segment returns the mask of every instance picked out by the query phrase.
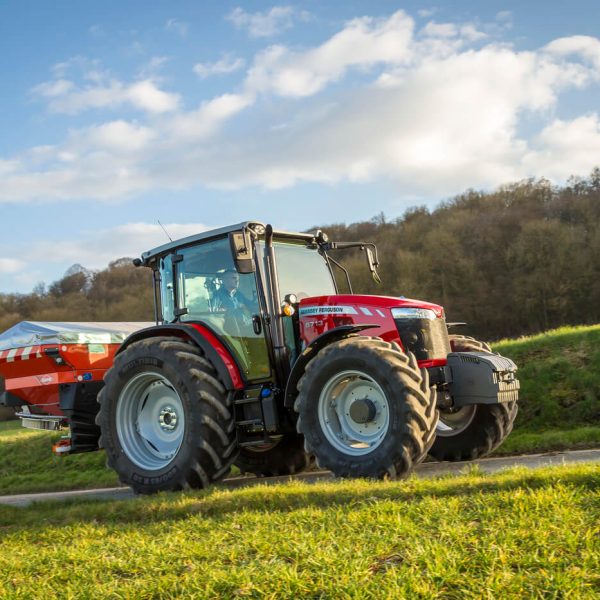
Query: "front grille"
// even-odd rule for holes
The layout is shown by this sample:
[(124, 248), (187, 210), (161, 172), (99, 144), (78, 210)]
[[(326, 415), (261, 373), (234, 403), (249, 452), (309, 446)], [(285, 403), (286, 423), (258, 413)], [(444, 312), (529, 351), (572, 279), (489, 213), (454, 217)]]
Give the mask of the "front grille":
[(395, 319), (396, 326), (403, 346), (406, 352), (412, 352), (418, 361), (438, 359), (445, 359), (447, 354), (451, 352), (445, 320), (444, 318), (428, 319), (406, 318)]

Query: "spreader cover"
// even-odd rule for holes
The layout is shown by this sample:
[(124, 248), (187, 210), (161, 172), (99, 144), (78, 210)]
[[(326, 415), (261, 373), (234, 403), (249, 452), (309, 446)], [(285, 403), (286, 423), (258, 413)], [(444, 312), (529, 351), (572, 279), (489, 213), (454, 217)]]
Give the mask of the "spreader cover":
[(46, 322), (22, 321), (0, 335), (0, 351), (38, 345), (55, 344), (108, 344), (121, 343), (131, 334), (141, 329), (156, 325), (152, 322)]

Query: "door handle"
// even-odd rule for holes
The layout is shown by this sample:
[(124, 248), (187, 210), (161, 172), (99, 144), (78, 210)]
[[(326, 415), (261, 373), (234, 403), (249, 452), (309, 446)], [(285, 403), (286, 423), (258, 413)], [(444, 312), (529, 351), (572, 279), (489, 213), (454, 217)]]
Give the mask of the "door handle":
[(252, 323), (254, 332), (256, 335), (260, 335), (262, 331), (262, 323), (260, 315), (257, 314), (252, 316)]

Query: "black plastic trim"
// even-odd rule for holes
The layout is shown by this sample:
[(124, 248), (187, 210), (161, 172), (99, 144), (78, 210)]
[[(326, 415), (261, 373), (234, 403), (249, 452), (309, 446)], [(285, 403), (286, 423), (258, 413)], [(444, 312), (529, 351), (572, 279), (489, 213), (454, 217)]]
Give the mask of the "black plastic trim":
[(20, 407), (28, 404), (28, 402), (22, 399), (8, 391), (3, 391), (5, 392), (0, 393), (0, 405), (7, 407), (13, 407), (11, 408)]

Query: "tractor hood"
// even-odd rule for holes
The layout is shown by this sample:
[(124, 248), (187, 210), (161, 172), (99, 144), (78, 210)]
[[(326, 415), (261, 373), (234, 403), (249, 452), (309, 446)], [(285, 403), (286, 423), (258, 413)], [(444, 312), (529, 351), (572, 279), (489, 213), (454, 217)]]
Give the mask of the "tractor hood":
[(412, 352), (416, 357), (421, 367), (441, 366), (446, 363), (446, 357), (450, 349), (443, 308), (435, 304), (406, 298), (347, 294), (304, 298), (300, 301), (299, 316), (300, 333), (304, 346), (312, 343), (316, 338), (333, 329), (344, 327), (361, 326), (357, 330), (363, 335), (378, 337), (386, 341), (398, 343), (406, 351)]
[(433, 311), (437, 318), (444, 318), (444, 309), (437, 304), (401, 297), (345, 294), (304, 298), (300, 302), (300, 317), (305, 316), (331, 315), (342, 316), (360, 315), (370, 317), (391, 318), (391, 309), (406, 307), (427, 309)]

